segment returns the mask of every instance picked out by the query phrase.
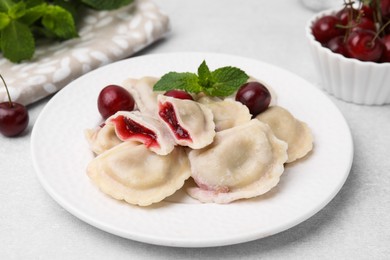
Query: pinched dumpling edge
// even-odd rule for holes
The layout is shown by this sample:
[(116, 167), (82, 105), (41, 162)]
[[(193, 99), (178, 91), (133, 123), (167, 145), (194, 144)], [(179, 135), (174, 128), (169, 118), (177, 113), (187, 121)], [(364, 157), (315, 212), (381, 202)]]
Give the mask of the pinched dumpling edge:
[[(212, 202), (222, 204), (229, 203), (236, 200), (242, 199), (246, 199), (259, 196), (269, 191), (278, 184), (280, 177), (284, 171), (284, 164), (287, 159), (287, 144), (275, 137), (268, 125), (265, 124), (257, 120), (252, 120), (246, 124), (257, 125), (257, 127), (261, 127), (268, 139), (272, 147), (273, 164), (269, 166), (267, 171), (256, 181), (243, 187), (238, 188), (230, 187), (228, 191), (220, 190), (215, 190), (205, 189), (198, 186), (196, 187), (189, 187), (185, 190), (190, 196), (204, 203), (208, 203)], [(218, 132), (215, 138), (217, 142), (220, 134), (226, 131), (241, 131), (244, 126), (239, 124), (239, 126)], [(193, 164), (191, 164), (192, 178), (196, 181), (198, 173)], [(192, 150), (189, 153), (190, 164), (193, 162), (192, 158), (194, 154), (202, 152), (201, 150)]]
[[(290, 163), (302, 158), (312, 151), (313, 147), (313, 135), (308, 125), (304, 122), (296, 118), (286, 109), (280, 106), (272, 106), (262, 113), (257, 116), (256, 115), (256, 119), (264, 123), (268, 124), (276, 136), (283, 141), (287, 142), (288, 146), (288, 159), (286, 163)], [(282, 122), (274, 122), (282, 117), (279, 113), (283, 113), (283, 116), (288, 118)], [(288, 131), (288, 130), (292, 130), (293, 127), (294, 131)], [(284, 124), (285, 127), (280, 127)], [(290, 136), (286, 137), (286, 134)], [(291, 136), (292, 133), (295, 136)], [(291, 124), (287, 126), (286, 124)], [(285, 132), (286, 130), (289, 132)]]
[[(130, 204), (142, 206), (148, 206), (154, 203), (160, 202), (180, 189), (191, 175), (188, 159), (183, 148), (179, 147), (175, 148), (170, 154), (164, 156), (155, 154), (143, 145), (135, 142), (128, 141), (122, 143), (92, 159), (87, 167), (87, 174), (95, 185), (104, 193), (118, 200), (123, 200)], [(136, 147), (139, 149), (144, 149), (149, 152), (164, 159), (170, 157), (176, 158), (171, 163), (174, 168), (168, 172), (170, 178), (165, 178), (165, 182), (160, 185), (142, 189), (126, 186), (109, 173), (105, 171), (101, 164), (103, 157), (110, 156), (119, 149), (131, 150)], [(126, 169), (130, 171), (132, 169)]]
[(102, 153), (107, 150), (108, 150), (122, 142), (117, 136), (115, 131), (115, 127), (111, 125), (102, 125), (104, 126), (99, 126), (93, 129), (86, 129), (84, 132), (85, 138), (86, 138), (89, 145), (89, 147), (94, 153), (98, 155)]

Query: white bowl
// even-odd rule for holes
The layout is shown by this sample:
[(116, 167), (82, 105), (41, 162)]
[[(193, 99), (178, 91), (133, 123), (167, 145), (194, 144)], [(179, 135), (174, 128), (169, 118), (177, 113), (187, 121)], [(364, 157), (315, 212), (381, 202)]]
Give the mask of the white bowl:
[(306, 25), (306, 34), (315, 63), (318, 72), (321, 77), (322, 83), (321, 87), (329, 93), (342, 100), (358, 104), (371, 105), (381, 105), (390, 103), (390, 63), (385, 63), (365, 62), (355, 59), (345, 57), (340, 54), (334, 53), (329, 49), (321, 45), (314, 37), (312, 33), (312, 26), (316, 20), (326, 15), (335, 14), (339, 9), (337, 10), (329, 10), (318, 13), (309, 20)]

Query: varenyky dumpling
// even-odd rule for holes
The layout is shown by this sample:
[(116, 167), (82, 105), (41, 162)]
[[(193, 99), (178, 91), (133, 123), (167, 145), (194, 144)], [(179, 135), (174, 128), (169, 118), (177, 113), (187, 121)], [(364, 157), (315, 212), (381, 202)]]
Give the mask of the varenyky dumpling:
[(217, 133), (212, 144), (200, 150), (192, 150), (188, 153), (191, 166), (192, 176), (198, 187), (191, 187), (187, 189), (188, 194), (192, 197), (202, 202), (229, 203), (235, 200), (254, 197), (265, 193), (275, 186), (276, 186), (284, 170), (284, 164), (287, 159), (287, 144), (275, 137), (268, 125), (256, 120), (252, 120), (246, 123)]
[(223, 130), (245, 123), (250, 121), (252, 116), (249, 111), (248, 107), (239, 102), (229, 99), (225, 100), (217, 99), (206, 96), (199, 99), (198, 101), (208, 107), (212, 111), (216, 130), (217, 132)]
[(123, 141), (134, 140), (141, 142), (149, 149), (160, 155), (165, 155), (171, 152), (174, 148), (175, 143), (167, 129), (160, 120), (151, 116), (142, 114), (138, 111), (119, 111), (106, 120), (106, 125), (113, 125), (117, 136)]
[(157, 116), (158, 107), (157, 104), (157, 97), (160, 92), (153, 91), (153, 87), (158, 80), (158, 78), (152, 77), (143, 77), (138, 79), (129, 78), (122, 83), (123, 87), (127, 89), (133, 97), (135, 101), (137, 109), (144, 114), (148, 114), (153, 116)]
[(310, 129), (307, 124), (295, 118), (290, 112), (283, 108), (279, 106), (272, 106), (262, 113), (255, 118), (269, 125), (276, 137), (288, 143), (288, 158), (287, 163), (292, 162), (298, 159), (303, 157), (312, 150), (313, 146), (313, 137)]
[(197, 149), (207, 146), (213, 141), (215, 134), (215, 125), (213, 119), (213, 115), (210, 109), (200, 103), (190, 100), (179, 99), (162, 95), (158, 95), (159, 117), (165, 124), (170, 131), (171, 135), (177, 144), (184, 146), (189, 146), (190, 148)]
[(103, 192), (118, 200), (124, 200), (129, 203), (144, 206), (159, 202), (171, 195), (184, 185), (185, 180), (189, 178), (191, 174), (188, 159), (183, 147), (176, 147), (170, 154), (163, 156), (157, 154), (149, 150), (142, 144), (130, 141), (126, 141), (99, 155), (90, 162), (87, 168), (87, 174), (98, 187)]
[(113, 147), (122, 142), (116, 135), (114, 126), (110, 125), (105, 125), (101, 127), (100, 126), (93, 129), (87, 129), (85, 132), (85, 136), (89, 144), (90, 149), (96, 154), (100, 154), (105, 151)]

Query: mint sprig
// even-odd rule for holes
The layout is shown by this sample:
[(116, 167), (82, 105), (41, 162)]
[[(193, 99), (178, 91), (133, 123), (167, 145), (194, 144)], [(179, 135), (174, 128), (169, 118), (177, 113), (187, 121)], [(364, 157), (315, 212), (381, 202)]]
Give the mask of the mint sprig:
[(47, 38), (57, 40), (65, 40), (78, 37), (77, 28), (77, 22), (83, 14), (84, 7), (99, 10), (113, 10), (129, 4), (135, 0), (113, 0), (111, 1), (97, 0), (0, 0), (0, 52), (2, 52), (3, 56), (13, 62), (18, 62), (32, 58), (35, 51), (35, 41), (39, 38)]
[(249, 76), (242, 70), (236, 67), (228, 66), (219, 68), (213, 71), (210, 70), (205, 61), (200, 65), (197, 74), (189, 72), (170, 72), (162, 76), (160, 80), (154, 85), (153, 89), (154, 91), (183, 90), (192, 93), (198, 93), (202, 92), (210, 96), (228, 96), (232, 94), (249, 79)]

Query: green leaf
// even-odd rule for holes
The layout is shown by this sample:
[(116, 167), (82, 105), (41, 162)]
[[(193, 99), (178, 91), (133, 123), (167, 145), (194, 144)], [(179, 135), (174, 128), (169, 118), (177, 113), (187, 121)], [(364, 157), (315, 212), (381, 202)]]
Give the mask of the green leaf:
[(174, 72), (170, 72), (162, 76), (162, 77), (154, 86), (153, 90), (156, 91), (165, 91), (177, 89), (185, 90), (189, 92), (198, 93), (202, 90), (202, 88), (198, 83), (198, 78), (196, 74), (187, 72), (183, 73)]
[(58, 37), (62, 39), (68, 39), (73, 38), (78, 36), (75, 24), (72, 15), (68, 11), (63, 8), (59, 6), (55, 6), (51, 5), (50, 7), (49, 5), (45, 14), (42, 19), (42, 23), (45, 28), (53, 33)]
[(212, 75), (205, 61), (204, 60), (200, 66), (199, 65), (198, 71), (199, 83), (202, 87), (207, 88), (211, 87), (214, 83), (214, 79), (213, 81)]
[(31, 59), (34, 53), (35, 48), (35, 44), (33, 36), (28, 26), (16, 20), (12, 20), (7, 27), (4, 28), (1, 32), (1, 47), (4, 57), (8, 59), (13, 62), (19, 62), (26, 59)]
[(1, 0), (0, 3), (0, 11), (3, 12), (8, 12), (10, 8), (14, 5), (16, 4), (11, 0)]
[(17, 19), (21, 17), (25, 14), (26, 10), (26, 6), (24, 2), (19, 2), (9, 8), (8, 13), (9, 16), (13, 19)]
[(0, 30), (1, 30), (7, 26), (9, 25), (7, 24), (9, 24), (11, 20), (9, 16), (8, 15), (4, 13), (0, 13)]
[(29, 8), (40, 5), (45, 3), (45, 1), (41, 0), (25, 0), (26, 8)]
[(216, 70), (211, 73), (212, 76), (215, 81), (212, 87), (212, 96), (227, 96), (232, 94), (243, 84), (250, 78), (245, 72), (238, 68), (229, 66), (227, 67), (223, 67)]
[(48, 4), (40, 4), (27, 9), (23, 17), (22, 16), (19, 20), (28, 25), (30, 25), (32, 24), (39, 19), (46, 13), (47, 5)]
[(95, 9), (100, 10), (110, 10), (117, 9), (124, 6), (129, 4), (133, 2), (133, 0), (113, 0), (109, 1), (105, 0), (82, 0), (83, 3)]
[(154, 89), (156, 91), (164, 91), (178, 89), (184, 90), (188, 92), (196, 93), (203, 92), (210, 96), (228, 96), (232, 94), (250, 78), (245, 72), (238, 68), (229, 66), (220, 68), (214, 71), (210, 71), (205, 61), (204, 60), (198, 69), (198, 75), (188, 72), (182, 73), (174, 72), (170, 72), (166, 74), (155, 84)]

